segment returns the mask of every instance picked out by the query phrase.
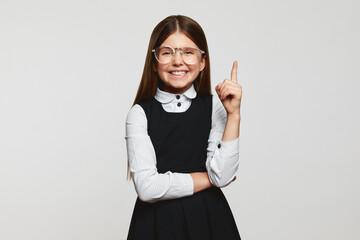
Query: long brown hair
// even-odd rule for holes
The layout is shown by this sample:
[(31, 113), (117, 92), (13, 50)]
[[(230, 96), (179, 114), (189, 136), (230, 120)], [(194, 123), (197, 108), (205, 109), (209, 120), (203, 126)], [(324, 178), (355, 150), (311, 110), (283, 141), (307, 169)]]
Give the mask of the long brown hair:
[[(172, 15), (162, 20), (154, 29), (151, 35), (149, 43), (142, 76), (133, 105), (137, 104), (143, 100), (151, 98), (155, 96), (159, 80), (154, 68), (158, 64), (151, 50), (158, 47), (172, 34), (178, 31), (185, 34), (189, 38), (202, 50), (206, 53), (202, 56), (205, 58), (205, 67), (193, 83), (197, 93), (201, 96), (211, 95), (210, 61), (206, 37), (203, 30), (199, 24), (191, 18), (181, 15)], [(127, 179), (131, 179), (129, 168), (129, 163), (128, 161)]]

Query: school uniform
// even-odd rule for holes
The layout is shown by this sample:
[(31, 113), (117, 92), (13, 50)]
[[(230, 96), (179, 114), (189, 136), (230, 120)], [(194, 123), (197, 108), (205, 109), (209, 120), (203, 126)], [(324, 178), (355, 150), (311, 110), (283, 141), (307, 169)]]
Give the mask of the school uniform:
[[(132, 175), (135, 188), (138, 194), (131, 221), (127, 239), (165, 240), (174, 239), (182, 240), (187, 239), (217, 239), (225, 240), (241, 239), (231, 210), (221, 189), (232, 182), (239, 164), (239, 148), (238, 139), (228, 142), (221, 142), (222, 136), (226, 122), (226, 112), (220, 101), (214, 102), (213, 96), (199, 97), (193, 86), (183, 94), (171, 94), (158, 89), (155, 97), (135, 105), (129, 112), (126, 123), (126, 137), (130, 171)], [(216, 186), (193, 194), (193, 180), (189, 173), (193, 172), (208, 172), (210, 182)]]

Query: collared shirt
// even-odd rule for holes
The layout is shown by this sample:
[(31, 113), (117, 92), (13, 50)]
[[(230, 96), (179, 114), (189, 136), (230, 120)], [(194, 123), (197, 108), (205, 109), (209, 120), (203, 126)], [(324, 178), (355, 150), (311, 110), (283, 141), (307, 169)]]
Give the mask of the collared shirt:
[[(136, 104), (130, 110), (127, 116), (126, 123), (126, 138), (129, 166), (136, 192), (142, 201), (152, 202), (189, 196), (193, 194), (194, 184), (191, 175), (187, 173), (168, 172), (164, 173), (158, 173), (156, 166), (156, 154), (147, 130), (147, 120), (145, 112), (140, 105)], [(211, 183), (218, 187), (224, 187), (231, 183), (238, 168), (239, 162), (239, 138), (232, 141), (226, 142), (221, 141), (226, 124), (227, 114), (221, 102), (213, 96), (212, 123), (208, 143), (207, 151), (206, 168)], [(182, 94), (174, 94), (162, 91), (158, 88), (154, 99), (160, 102), (164, 110), (168, 112), (185, 112), (190, 106), (192, 101), (197, 94), (193, 86)]]

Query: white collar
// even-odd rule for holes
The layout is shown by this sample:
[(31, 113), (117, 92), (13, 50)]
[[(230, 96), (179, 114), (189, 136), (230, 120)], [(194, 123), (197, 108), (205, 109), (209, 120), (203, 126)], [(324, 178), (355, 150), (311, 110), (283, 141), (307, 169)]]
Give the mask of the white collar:
[(182, 94), (175, 94), (163, 91), (158, 88), (155, 96), (155, 99), (161, 103), (165, 104), (170, 102), (174, 100), (177, 95), (183, 95), (189, 99), (193, 99), (196, 97), (197, 93), (193, 85), (187, 90), (187, 91)]

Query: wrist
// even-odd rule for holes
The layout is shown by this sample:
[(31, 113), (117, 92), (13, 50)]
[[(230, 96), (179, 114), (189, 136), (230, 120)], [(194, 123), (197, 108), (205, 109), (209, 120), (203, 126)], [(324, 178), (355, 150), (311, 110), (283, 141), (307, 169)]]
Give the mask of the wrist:
[(236, 113), (228, 113), (227, 115), (227, 119), (233, 121), (240, 121), (241, 119), (240, 112)]
[(209, 179), (208, 174), (207, 172), (192, 172), (194, 173), (190, 173), (190, 174), (193, 179), (194, 184), (194, 188), (193, 192), (195, 193), (206, 189), (212, 186), (212, 185)]

